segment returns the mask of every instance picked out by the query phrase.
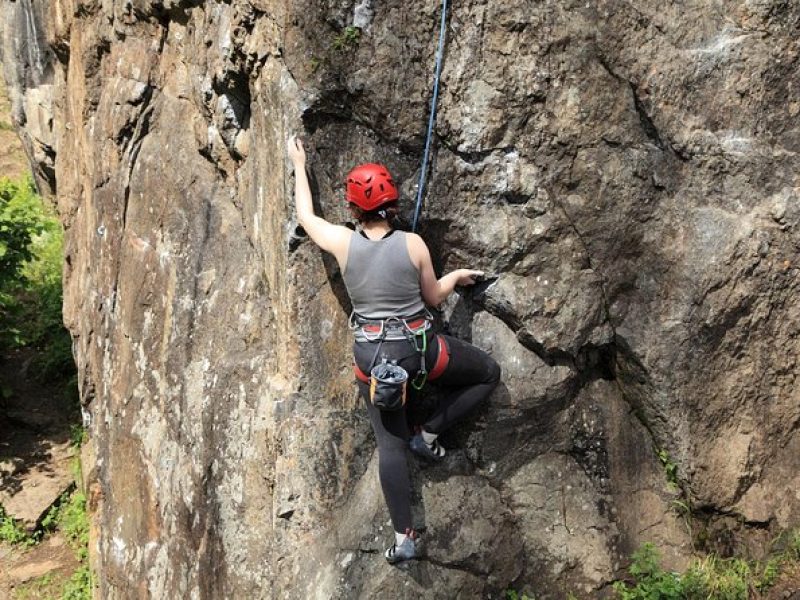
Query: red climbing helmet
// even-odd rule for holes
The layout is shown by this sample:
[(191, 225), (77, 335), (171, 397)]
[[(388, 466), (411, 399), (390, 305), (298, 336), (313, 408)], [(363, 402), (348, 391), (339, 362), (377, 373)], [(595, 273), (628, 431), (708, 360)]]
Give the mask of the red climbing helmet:
[(399, 195), (397, 189), (387, 168), (381, 164), (373, 163), (366, 163), (356, 167), (349, 172), (346, 179), (346, 200), (357, 205), (361, 210), (372, 211), (387, 203), (398, 199)]

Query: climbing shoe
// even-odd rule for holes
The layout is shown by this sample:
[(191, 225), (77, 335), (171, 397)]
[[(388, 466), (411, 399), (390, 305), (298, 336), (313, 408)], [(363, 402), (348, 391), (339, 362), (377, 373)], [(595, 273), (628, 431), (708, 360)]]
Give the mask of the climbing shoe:
[(410, 530), (406, 530), (406, 536), (402, 543), (398, 545), (397, 543), (394, 544), (386, 550), (384, 555), (386, 559), (390, 564), (394, 564), (403, 561), (416, 558), (416, 532)]
[(444, 448), (439, 445), (438, 440), (434, 440), (431, 444), (426, 443), (421, 434), (416, 434), (409, 440), (409, 446), (412, 451), (418, 455), (429, 460), (437, 461), (442, 459), (445, 454)]

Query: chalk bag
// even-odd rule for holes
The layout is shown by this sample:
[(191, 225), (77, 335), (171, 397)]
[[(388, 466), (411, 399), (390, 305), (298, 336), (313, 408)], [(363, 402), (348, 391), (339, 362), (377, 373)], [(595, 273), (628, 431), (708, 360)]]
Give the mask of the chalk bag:
[(389, 363), (385, 357), (383, 361), (370, 370), (370, 399), (374, 406), (383, 411), (395, 411), (403, 409), (406, 402), (408, 377), (408, 372), (403, 368), (397, 365), (395, 360)]

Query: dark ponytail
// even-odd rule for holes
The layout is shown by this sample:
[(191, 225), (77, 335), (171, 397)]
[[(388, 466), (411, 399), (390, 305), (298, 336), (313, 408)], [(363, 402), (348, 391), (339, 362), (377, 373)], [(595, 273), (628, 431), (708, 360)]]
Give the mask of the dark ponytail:
[(397, 218), (399, 211), (397, 200), (383, 205), (377, 209), (370, 211), (365, 211), (352, 203), (349, 205), (352, 214), (361, 224), (383, 220), (387, 220), (391, 226)]

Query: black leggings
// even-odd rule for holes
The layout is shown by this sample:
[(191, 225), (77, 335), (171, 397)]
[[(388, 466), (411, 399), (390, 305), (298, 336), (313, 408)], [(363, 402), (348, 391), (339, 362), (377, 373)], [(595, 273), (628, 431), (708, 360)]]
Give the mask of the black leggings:
[[(430, 433), (442, 433), (467, 414), (489, 396), (500, 380), (501, 370), (495, 360), (482, 350), (464, 341), (444, 335), (451, 358), (444, 372), (433, 383), (442, 390), (443, 396), (432, 416), (421, 426)], [(402, 532), (413, 527), (410, 505), (410, 483), (405, 453), (410, 435), (405, 410), (389, 412), (376, 409), (369, 400), (369, 385), (358, 380), (359, 390), (365, 401), (379, 450), (379, 476), (384, 496), (395, 531)], [(382, 355), (395, 360), (407, 371), (412, 380), (420, 368), (420, 357), (407, 340), (382, 343), (377, 363)], [(367, 375), (378, 343), (355, 342), (353, 351), (356, 363)], [(439, 354), (435, 334), (429, 331), (426, 364), (428, 372), (432, 369)], [(413, 392), (409, 397), (409, 403), (416, 401)]]

